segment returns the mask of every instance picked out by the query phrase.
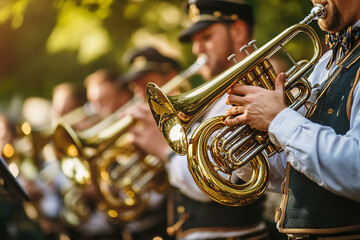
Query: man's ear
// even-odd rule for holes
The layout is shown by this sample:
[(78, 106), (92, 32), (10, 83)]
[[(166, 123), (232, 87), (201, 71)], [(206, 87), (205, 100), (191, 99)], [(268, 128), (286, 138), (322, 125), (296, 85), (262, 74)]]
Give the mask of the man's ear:
[(249, 29), (247, 24), (244, 20), (238, 19), (240, 20), (236, 20), (231, 26), (230, 31), (233, 41), (237, 43), (237, 45), (243, 45), (244, 43), (248, 43), (249, 39), (251, 36), (248, 35), (250, 34)]

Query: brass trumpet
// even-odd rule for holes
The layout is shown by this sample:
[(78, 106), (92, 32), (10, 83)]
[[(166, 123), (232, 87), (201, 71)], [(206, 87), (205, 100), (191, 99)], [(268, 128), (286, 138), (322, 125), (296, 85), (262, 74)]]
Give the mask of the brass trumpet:
[[(120, 119), (115, 118), (117, 114), (125, 109), (130, 105), (126, 105), (104, 120), (89, 129), (79, 132), (74, 131), (69, 124), (64, 123), (57, 126), (54, 136), (54, 143), (62, 162), (73, 170), (67, 176), (79, 185), (85, 185), (93, 182), (96, 186), (101, 196), (99, 208), (105, 212), (111, 219), (123, 221), (130, 221), (138, 216), (142, 213), (146, 206), (148, 198), (148, 191), (153, 190), (160, 192), (165, 191), (168, 187), (167, 175), (162, 162), (154, 156), (149, 155), (145, 155), (137, 150), (126, 141), (126, 133), (130, 127), (137, 123), (131, 116), (126, 116)], [(195, 74), (198, 70), (207, 60), (202, 56), (192, 65), (186, 70), (172, 79), (163, 86), (168, 93), (172, 92), (177, 89), (183, 84), (184, 80)]]
[[(269, 176), (269, 165), (264, 150), (268, 156), (281, 150), (270, 142), (267, 132), (259, 131), (246, 124), (233, 127), (228, 127), (223, 124), (223, 116), (212, 118), (202, 123), (195, 131), (191, 137), (190, 141), (187, 140), (187, 133), (194, 121), (200, 117), (207, 108), (216, 101), (236, 83), (254, 85), (273, 90), (276, 74), (268, 59), (281, 49), (290, 59), (294, 65), (287, 73), (287, 80), (285, 84), (286, 96), (286, 101), (289, 107), (297, 109), (303, 105), (310, 96), (311, 87), (304, 75), (313, 67), (320, 57), (321, 53), (321, 46), (319, 38), (313, 29), (308, 24), (314, 19), (322, 18), (325, 14), (325, 10), (322, 5), (316, 4), (309, 15), (301, 22), (288, 28), (259, 49), (254, 45), (255, 41), (250, 42), (248, 46), (253, 46), (254, 52), (235, 65), (199, 87), (185, 93), (175, 96), (166, 96), (159, 87), (152, 83), (147, 85), (147, 99), (158, 127), (167, 141), (174, 151), (181, 155), (187, 154), (189, 169), (199, 188), (212, 199), (225, 205), (238, 206), (249, 204), (259, 198), (267, 187)], [(299, 33), (305, 33), (312, 42), (314, 50), (313, 57), (309, 60), (294, 61), (283, 46)], [(252, 169), (252, 177), (246, 182), (239, 185), (231, 182), (231, 177), (234, 172), (250, 162)], [(299, 93), (293, 94), (290, 90), (297, 89)], [(220, 175), (223, 173), (228, 176), (227, 180)], [(247, 49), (245, 45), (241, 50)]]

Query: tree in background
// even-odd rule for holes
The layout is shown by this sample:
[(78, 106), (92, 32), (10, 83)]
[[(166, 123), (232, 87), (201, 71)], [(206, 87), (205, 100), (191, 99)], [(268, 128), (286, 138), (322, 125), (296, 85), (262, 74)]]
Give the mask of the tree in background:
[[(0, 7), (0, 70), (0, 103), (6, 108), (15, 96), (22, 98), (33, 96), (38, 96), (50, 99), (52, 89), (55, 85), (65, 81), (71, 81), (81, 83), (87, 74), (103, 67), (125, 71), (127, 67), (123, 60), (127, 51), (133, 47), (151, 44), (168, 51), (181, 61), (185, 67), (191, 64), (194, 60), (189, 46), (180, 44), (177, 39), (178, 34), (188, 22), (186, 15), (182, 6), (184, 0), (51, 0), (0, 0)], [(253, 0), (256, 14), (255, 38), (259, 41), (257, 45), (261, 46), (289, 26), (300, 21), (308, 13), (312, 6), (310, 2), (291, 0), (279, 0), (267, 1)], [(306, 45), (293, 45), (289, 44), (289, 48), (294, 50), (296, 57), (308, 56), (312, 46)], [(314, 22), (312, 26), (317, 30), (317, 26)]]

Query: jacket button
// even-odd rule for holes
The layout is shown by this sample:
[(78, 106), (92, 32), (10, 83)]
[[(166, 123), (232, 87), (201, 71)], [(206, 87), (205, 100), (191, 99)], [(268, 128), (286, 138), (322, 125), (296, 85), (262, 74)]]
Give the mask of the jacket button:
[(183, 206), (178, 206), (177, 208), (177, 212), (180, 213), (180, 214), (185, 212), (185, 207)]

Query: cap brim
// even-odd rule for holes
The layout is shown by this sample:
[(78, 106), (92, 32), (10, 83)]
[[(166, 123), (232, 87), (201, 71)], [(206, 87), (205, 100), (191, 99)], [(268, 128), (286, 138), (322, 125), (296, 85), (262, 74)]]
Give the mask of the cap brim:
[(130, 71), (126, 73), (121, 76), (121, 79), (123, 79), (125, 83), (129, 83), (134, 81), (136, 79), (140, 77), (146, 73), (150, 71), (148, 70), (143, 70), (139, 71)]
[(212, 24), (216, 22), (217, 21), (201, 21), (194, 23), (186, 29), (180, 33), (179, 37), (179, 41), (184, 42), (190, 42), (194, 34), (202, 30), (203, 30)]

